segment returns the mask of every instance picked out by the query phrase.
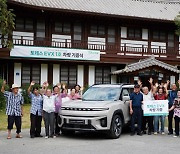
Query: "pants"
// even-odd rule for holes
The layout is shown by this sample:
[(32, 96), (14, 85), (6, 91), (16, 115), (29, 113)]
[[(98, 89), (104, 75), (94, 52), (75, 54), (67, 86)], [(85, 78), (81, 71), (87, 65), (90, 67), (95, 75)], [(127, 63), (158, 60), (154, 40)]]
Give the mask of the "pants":
[(55, 134), (59, 134), (60, 132), (60, 127), (58, 125), (59, 117), (58, 113), (55, 113)]
[(21, 131), (21, 124), (22, 124), (21, 120), (21, 116), (17, 116), (13, 115), (14, 116), (8, 115), (8, 125), (7, 129), (9, 130), (13, 129), (13, 126), (15, 122), (16, 128), (17, 129), (16, 132), (18, 135)]
[(54, 123), (55, 119), (54, 112), (49, 113), (45, 111), (43, 113), (44, 115), (45, 129), (46, 136), (49, 136), (49, 127), (50, 129), (50, 136), (53, 136), (54, 134)]
[[(168, 119), (168, 129), (169, 133), (173, 134), (173, 130), (172, 126), (173, 118), (174, 110), (173, 110), (169, 112)], [(172, 106), (173, 105), (169, 105), (169, 110)]]
[(148, 132), (152, 132), (153, 130), (153, 116), (143, 116), (142, 125), (142, 131), (145, 131), (146, 129), (146, 124), (148, 124)]
[(161, 123), (161, 132), (164, 132), (164, 126), (165, 120), (165, 116), (154, 116), (154, 132), (159, 132), (159, 119)]
[(138, 128), (136, 129), (138, 129), (137, 132), (140, 133), (141, 132), (142, 118), (142, 111), (141, 107), (136, 107), (138, 108), (133, 108), (133, 113), (131, 119), (131, 132), (135, 132), (135, 126), (134, 126), (137, 119)]
[(41, 128), (42, 116), (38, 116), (38, 110), (36, 114), (37, 115), (35, 115), (31, 113), (30, 116), (31, 123), (30, 134), (32, 136), (39, 136), (41, 132)]
[(179, 135), (179, 127), (180, 121), (180, 117), (176, 116), (174, 117), (175, 123), (175, 132), (178, 137)]

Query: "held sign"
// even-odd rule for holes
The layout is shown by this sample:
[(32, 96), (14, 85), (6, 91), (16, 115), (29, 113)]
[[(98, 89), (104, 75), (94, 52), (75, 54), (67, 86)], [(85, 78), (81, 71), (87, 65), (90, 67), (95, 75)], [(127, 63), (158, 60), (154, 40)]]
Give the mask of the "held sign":
[(168, 100), (154, 100), (150, 101), (143, 101), (144, 116), (156, 116), (167, 115), (169, 114), (168, 109)]
[(100, 61), (100, 51), (98, 50), (79, 49), (61, 48), (44, 47), (26, 46), (19, 46), (17, 45), (11, 50), (10, 55), (12, 57), (17, 57), (34, 58), (38, 58), (55, 59), (73, 60), (74, 60), (99, 61)]

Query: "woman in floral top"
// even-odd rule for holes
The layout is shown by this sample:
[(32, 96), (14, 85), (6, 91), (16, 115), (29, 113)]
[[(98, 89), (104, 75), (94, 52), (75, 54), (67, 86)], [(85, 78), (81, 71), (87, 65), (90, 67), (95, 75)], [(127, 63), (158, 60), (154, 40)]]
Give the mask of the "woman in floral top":
[(174, 102), (173, 106), (168, 110), (170, 111), (174, 109), (174, 113), (175, 125), (175, 133), (176, 133), (174, 137), (178, 137), (179, 135), (179, 130), (180, 116), (180, 91), (178, 91), (177, 96), (179, 97), (174, 99)]

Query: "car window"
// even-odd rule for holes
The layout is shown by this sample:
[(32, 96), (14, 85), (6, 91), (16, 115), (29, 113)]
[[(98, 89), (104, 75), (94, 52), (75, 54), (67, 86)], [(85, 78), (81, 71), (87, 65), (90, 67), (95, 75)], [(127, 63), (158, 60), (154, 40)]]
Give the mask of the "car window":
[(81, 98), (85, 101), (103, 101), (118, 100), (120, 95), (120, 88), (118, 87), (91, 87), (83, 94), (83, 98)]
[(121, 93), (120, 100), (122, 100), (123, 96), (129, 96), (129, 91), (128, 90), (130, 89), (124, 88), (123, 88)]

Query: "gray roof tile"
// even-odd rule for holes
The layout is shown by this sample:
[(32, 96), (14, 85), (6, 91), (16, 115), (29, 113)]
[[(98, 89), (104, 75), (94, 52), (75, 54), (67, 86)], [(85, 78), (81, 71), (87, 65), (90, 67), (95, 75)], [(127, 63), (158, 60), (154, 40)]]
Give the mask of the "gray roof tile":
[(156, 59), (155, 58), (153, 55), (152, 56), (146, 59), (141, 60), (138, 62), (127, 65), (124, 69), (118, 70), (111, 73), (112, 74), (117, 75), (115, 74), (128, 73), (144, 69), (145, 68), (147, 68), (153, 66), (158, 66), (160, 67), (176, 73), (180, 73), (180, 69), (179, 71), (177, 67), (163, 62)]
[[(9, 2), (17, 2), (35, 6), (50, 8), (63, 9), (65, 10), (78, 11), (104, 14), (115, 15), (124, 16), (137, 17), (153, 19), (169, 20), (173, 21), (175, 17), (180, 11), (180, 0), (129, 0), (9, 0)], [(156, 2), (159, 1), (161, 2)]]

